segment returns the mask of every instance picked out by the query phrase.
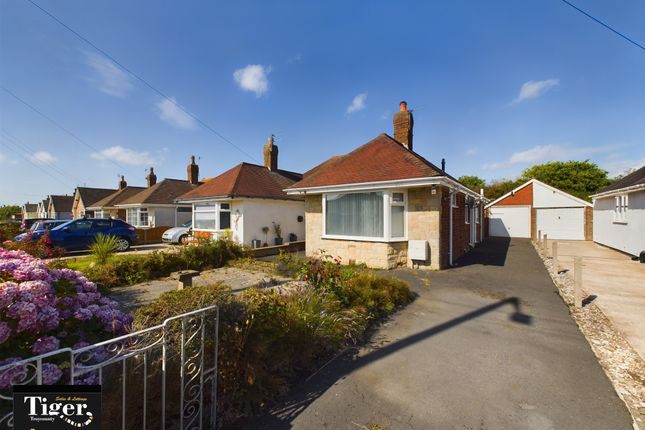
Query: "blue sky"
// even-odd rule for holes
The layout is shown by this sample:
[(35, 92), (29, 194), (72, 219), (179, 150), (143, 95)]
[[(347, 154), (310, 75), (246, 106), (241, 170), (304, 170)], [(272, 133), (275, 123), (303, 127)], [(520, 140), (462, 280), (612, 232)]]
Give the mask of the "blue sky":
[[(407, 100), (415, 115), (415, 150), (432, 161), (447, 160), (447, 171), (456, 176), (471, 174), (490, 179), (515, 177), (529, 165), (545, 161), (588, 158), (614, 174), (645, 163), (645, 53), (557, 0), (416, 2), (270, 1), (208, 2), (38, 0), (41, 5), (216, 130), (254, 159), (235, 149), (90, 47), (25, 0), (1, 0), (0, 5), (0, 84), (79, 137), (80, 142), (0, 89), (0, 204), (38, 200), (48, 194), (71, 194), (76, 185), (116, 187), (118, 174), (124, 174), (131, 185), (144, 185), (147, 167), (154, 166), (158, 177), (183, 177), (190, 154), (198, 155), (201, 176), (212, 177), (243, 161), (255, 162), (262, 159), (262, 146), (270, 134), (276, 134), (282, 168), (304, 172), (331, 156), (346, 153), (383, 132), (392, 133), (391, 118), (400, 100)], [(578, 5), (641, 43), (645, 43), (645, 4), (640, 0), (621, 1), (575, 0)]]

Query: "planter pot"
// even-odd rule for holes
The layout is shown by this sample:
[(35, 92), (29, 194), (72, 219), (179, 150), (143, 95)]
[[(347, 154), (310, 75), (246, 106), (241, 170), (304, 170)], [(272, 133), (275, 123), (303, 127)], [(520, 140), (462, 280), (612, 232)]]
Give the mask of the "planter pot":
[(274, 241), (275, 245), (278, 246), (283, 244), (283, 238), (275, 238)]
[(261, 240), (260, 240), (255, 239), (251, 241), (252, 243), (252, 248), (260, 248), (262, 243)]

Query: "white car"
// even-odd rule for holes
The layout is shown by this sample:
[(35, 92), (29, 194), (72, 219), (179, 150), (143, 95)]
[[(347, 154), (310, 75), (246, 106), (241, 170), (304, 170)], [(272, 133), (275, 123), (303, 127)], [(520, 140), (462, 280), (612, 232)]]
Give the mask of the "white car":
[(172, 228), (165, 231), (162, 236), (162, 242), (167, 243), (186, 243), (189, 238), (190, 238), (191, 234), (192, 221), (188, 221), (181, 226)]

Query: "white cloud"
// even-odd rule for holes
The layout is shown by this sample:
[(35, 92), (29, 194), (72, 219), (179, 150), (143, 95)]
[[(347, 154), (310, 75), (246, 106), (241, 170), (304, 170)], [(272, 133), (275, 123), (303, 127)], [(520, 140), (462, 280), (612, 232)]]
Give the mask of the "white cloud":
[(87, 65), (93, 70), (93, 75), (90, 79), (97, 87), (101, 91), (109, 95), (117, 97), (125, 97), (134, 87), (130, 76), (109, 59), (99, 54), (89, 52), (85, 52)]
[(59, 159), (50, 153), (46, 151), (37, 151), (30, 156), (31, 161), (38, 164), (49, 164), (53, 163)]
[(195, 119), (188, 114), (179, 106), (174, 97), (163, 99), (156, 104), (159, 111), (159, 115), (162, 120), (176, 127), (189, 130), (195, 129), (197, 126)]
[(116, 145), (91, 154), (91, 157), (98, 160), (110, 160), (134, 166), (144, 165), (148, 166), (158, 163), (159, 160), (149, 154), (149, 152), (143, 151), (139, 152), (131, 149)]
[(464, 154), (469, 157), (472, 156), (476, 155), (479, 151), (479, 149), (474, 147), (466, 150)]
[(362, 110), (366, 108), (366, 104), (367, 92), (365, 92), (355, 96), (350, 104), (346, 109), (346, 113), (349, 114)]
[(526, 150), (513, 153), (508, 160), (486, 164), (481, 167), (485, 170), (494, 170), (508, 168), (517, 165), (524, 165), (538, 162), (560, 160), (567, 158), (585, 157), (594, 154), (614, 151), (622, 145), (607, 145), (591, 147), (567, 147), (560, 145), (548, 144), (550, 145), (539, 145)]
[(258, 98), (268, 91), (268, 81), (267, 77), (271, 70), (270, 66), (265, 66), (258, 64), (254, 65), (248, 65), (245, 67), (234, 71), (233, 75), (234, 79), (238, 84), (242, 90), (254, 92)]
[(600, 167), (608, 171), (608, 175), (610, 178), (622, 174), (631, 169), (637, 169), (645, 165), (645, 157), (637, 160), (630, 159), (624, 160), (613, 160), (604, 163), (600, 163)]
[(526, 82), (521, 86), (519, 94), (515, 100), (511, 103), (519, 103), (525, 100), (536, 98), (540, 96), (549, 90), (556, 87), (560, 85), (559, 79), (546, 79), (548, 80), (534, 81), (530, 81)]

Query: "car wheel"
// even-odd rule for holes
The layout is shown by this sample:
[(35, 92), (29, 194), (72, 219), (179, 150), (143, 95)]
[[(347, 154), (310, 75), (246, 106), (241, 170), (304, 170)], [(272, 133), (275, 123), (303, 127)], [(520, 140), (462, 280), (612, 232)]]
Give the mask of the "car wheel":
[(122, 252), (127, 251), (130, 247), (130, 242), (127, 238), (121, 237), (120, 236), (117, 240), (117, 244), (116, 249), (118, 252)]
[(188, 243), (189, 237), (188, 235), (184, 234), (185, 235), (181, 235), (179, 239), (179, 243), (184, 245)]

